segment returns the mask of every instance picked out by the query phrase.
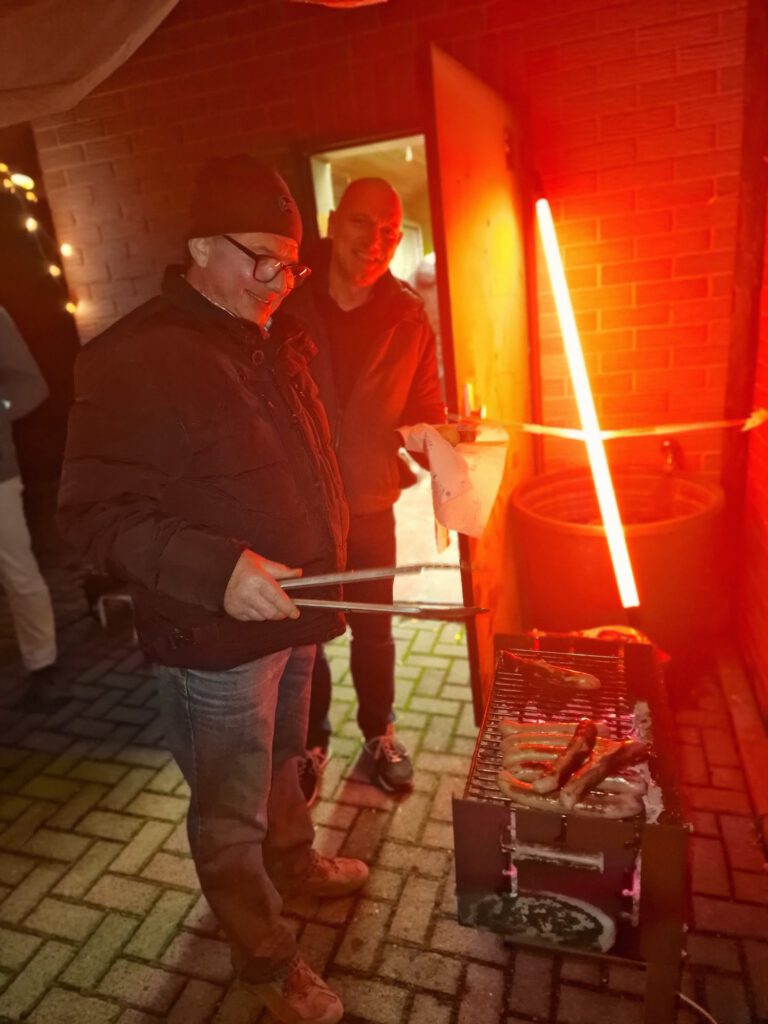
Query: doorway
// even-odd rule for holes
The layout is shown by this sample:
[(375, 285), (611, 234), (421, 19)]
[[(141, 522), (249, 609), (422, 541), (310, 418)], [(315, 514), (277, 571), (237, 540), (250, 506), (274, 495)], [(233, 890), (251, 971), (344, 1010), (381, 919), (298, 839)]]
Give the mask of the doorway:
[[(380, 177), (388, 181), (399, 193), (403, 206), (403, 238), (389, 267), (394, 276), (407, 282), (420, 296), (435, 334), (438, 369), (444, 397), (445, 387), (437, 293), (436, 270), (425, 140), (424, 135), (411, 135), (313, 153), (309, 157), (318, 231), (321, 237), (326, 237), (330, 212), (335, 209), (347, 185), (362, 177)], [(431, 562), (458, 565), (459, 557), (457, 538), (453, 535), (449, 547), (441, 552), (437, 552), (429, 473), (410, 462), (418, 481), (402, 492), (395, 508), (397, 528), (398, 563)], [(403, 577), (396, 580), (396, 599), (461, 601), (461, 582), (458, 573), (430, 574), (423, 577)]]

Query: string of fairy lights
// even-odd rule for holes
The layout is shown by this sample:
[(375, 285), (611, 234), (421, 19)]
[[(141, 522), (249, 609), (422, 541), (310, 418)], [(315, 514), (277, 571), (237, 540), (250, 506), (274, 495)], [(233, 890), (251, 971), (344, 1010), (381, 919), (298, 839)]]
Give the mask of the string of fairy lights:
[(19, 227), (27, 231), (36, 243), (43, 264), (48, 275), (59, 283), (62, 291), (63, 307), (67, 312), (73, 315), (78, 311), (78, 303), (70, 296), (65, 283), (62, 263), (58, 260), (59, 255), (65, 259), (72, 256), (74, 251), (71, 245), (65, 242), (59, 246), (46, 230), (36, 215), (39, 199), (35, 191), (35, 180), (27, 174), (13, 171), (7, 164), (0, 162), (0, 182), (2, 193), (11, 196), (16, 201), (19, 213)]

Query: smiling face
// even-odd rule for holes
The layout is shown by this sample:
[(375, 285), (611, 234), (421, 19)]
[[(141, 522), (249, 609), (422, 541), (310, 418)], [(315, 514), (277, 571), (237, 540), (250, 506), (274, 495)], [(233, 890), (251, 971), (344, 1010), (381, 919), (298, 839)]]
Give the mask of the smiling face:
[(402, 205), (396, 191), (385, 180), (372, 178), (355, 181), (346, 190), (341, 199), (338, 209), (331, 214), (329, 220), (329, 236), (332, 240), (332, 270), (354, 288), (369, 288), (387, 271), (402, 236)]
[[(290, 290), (288, 275), (282, 270), (269, 282), (256, 281), (253, 276), (254, 261), (221, 236), (191, 239), (188, 243), (193, 262), (186, 274), (189, 283), (208, 298), (236, 316), (264, 328)], [(230, 235), (253, 252), (273, 257), (282, 263), (295, 263), (298, 258), (298, 244), (294, 239), (269, 233), (247, 232)]]

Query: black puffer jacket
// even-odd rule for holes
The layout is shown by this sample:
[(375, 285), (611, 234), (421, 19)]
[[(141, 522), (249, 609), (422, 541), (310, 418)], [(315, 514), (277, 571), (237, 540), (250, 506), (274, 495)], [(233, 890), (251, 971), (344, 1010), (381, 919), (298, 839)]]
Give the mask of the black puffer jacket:
[[(194, 668), (226, 669), (286, 647), (328, 640), (343, 630), (343, 618), (334, 612), (305, 609), (298, 621), (241, 623), (227, 615), (221, 607), (227, 582), (245, 546), (268, 558), (303, 568), (306, 576), (343, 568), (348, 516), (326, 418), (305, 360), (313, 345), (294, 320), (277, 314), (267, 342), (257, 328), (220, 310), (191, 288), (177, 269), (167, 272), (162, 295), (134, 311), (89, 344), (79, 356), (76, 369), (76, 400), (71, 414), (60, 496), (60, 521), (66, 535), (97, 567), (134, 585), (140, 643), (151, 658), (163, 664)], [(336, 587), (312, 592), (312, 596), (339, 596)]]

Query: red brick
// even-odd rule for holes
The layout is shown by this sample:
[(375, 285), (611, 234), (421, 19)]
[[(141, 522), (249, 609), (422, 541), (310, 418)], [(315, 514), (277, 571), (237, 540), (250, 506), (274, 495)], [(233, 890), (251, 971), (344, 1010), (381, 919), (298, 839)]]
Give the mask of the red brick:
[(707, 70), (688, 74), (678, 75), (662, 81), (645, 83), (639, 86), (639, 98), (641, 105), (651, 107), (672, 101), (677, 102), (690, 98), (698, 98), (715, 94), (718, 87), (718, 77), (715, 70)]
[(706, 278), (681, 278), (681, 279), (658, 283), (638, 284), (636, 288), (636, 302), (641, 305), (668, 301), (702, 298), (708, 294), (708, 283)]
[(632, 326), (642, 327), (669, 323), (671, 310), (669, 304), (662, 305), (648, 305), (641, 308), (615, 309), (609, 309), (601, 312), (601, 326), (608, 328)]
[(649, 53), (661, 50), (677, 49), (683, 39), (687, 45), (718, 39), (719, 24), (717, 15), (710, 14), (702, 17), (670, 20), (665, 23), (656, 23), (640, 26), (637, 32), (637, 48), (639, 53)]
[(707, 785), (709, 781), (709, 775), (703, 750), (700, 746), (680, 745), (677, 750), (680, 775), (683, 782), (690, 785)]
[(534, 953), (518, 949), (515, 954), (512, 982), (509, 998), (509, 1010), (531, 1016), (544, 1018), (548, 1015), (552, 982), (553, 963), (551, 955)]
[(689, 842), (689, 850), (691, 861), (691, 870), (692, 892), (715, 896), (730, 896), (730, 890), (725, 857), (722, 843), (718, 840), (693, 836)]
[(711, 1014), (719, 1021), (743, 1022), (743, 1024), (750, 1024), (753, 1020), (745, 987), (741, 979), (710, 973), (705, 978), (706, 1005)]
[(626, 238), (608, 242), (600, 242), (588, 245), (569, 245), (564, 248), (564, 260), (566, 268), (597, 264), (608, 264), (619, 263), (632, 258), (634, 244), (632, 239)]
[(735, 871), (734, 876), (734, 889), (737, 900), (746, 903), (759, 903), (768, 906), (768, 870), (761, 873)]
[(675, 108), (670, 105), (655, 108), (639, 110), (631, 113), (624, 112), (604, 115), (600, 120), (600, 130), (601, 138), (605, 140), (621, 138), (629, 136), (634, 138), (643, 135), (662, 131), (673, 127), (676, 123)]
[(662, 349), (649, 349), (644, 351), (604, 352), (601, 356), (601, 371), (608, 372), (625, 370), (652, 369), (660, 369), (668, 366), (670, 361), (670, 353)]
[(768, 1018), (768, 945), (764, 942), (754, 942), (750, 941), (744, 943), (744, 947), (755, 999), (755, 1007), (759, 1019)]
[(721, 827), (730, 863), (733, 869), (760, 872), (766, 870), (765, 858), (758, 837), (754, 822), (751, 818), (723, 815), (721, 819)]
[(695, 834), (699, 835), (716, 837), (719, 836), (718, 822), (716, 816), (710, 812), (687, 808), (685, 815), (686, 820), (693, 826)]
[(675, 255), (683, 253), (700, 252), (707, 250), (710, 246), (711, 235), (709, 230), (705, 228), (691, 231), (676, 231), (659, 236), (639, 238), (636, 244), (638, 257), (658, 257), (668, 255)]
[(606, 396), (601, 398), (600, 405), (602, 412), (607, 415), (611, 415), (615, 413), (632, 413), (638, 415), (652, 415), (667, 411), (667, 399), (665, 395), (659, 394), (636, 395)]
[(605, 218), (601, 219), (601, 238), (608, 239), (656, 234), (662, 232), (669, 231), (672, 225), (672, 219), (670, 213), (666, 211), (659, 211), (650, 213), (635, 214), (621, 217)]
[(678, 257), (674, 261), (675, 274), (682, 276), (714, 272), (720, 270), (732, 270), (734, 262), (734, 253), (730, 251), (696, 253)]
[(714, 183), (710, 180), (698, 180), (696, 181), (676, 182), (647, 188), (639, 189), (637, 193), (637, 204), (638, 210), (694, 204), (708, 202), (715, 193)]
[(768, 908), (753, 906), (702, 896), (694, 896), (693, 900), (695, 925), (697, 929), (737, 937), (754, 938), (763, 939), (768, 933)]
[(661, 160), (641, 163), (636, 162), (629, 166), (610, 169), (600, 173), (598, 177), (600, 188), (606, 190), (641, 187), (672, 180), (674, 173), (674, 162), (670, 160)]
[(683, 792), (686, 804), (693, 808), (735, 814), (749, 814), (751, 809), (747, 797), (742, 793), (692, 786), (683, 786)]
[(687, 101), (678, 105), (677, 122), (680, 127), (687, 127), (697, 125), (709, 125), (735, 121), (741, 116), (742, 102), (741, 94), (730, 93), (725, 95), (714, 97), (710, 96), (696, 100)]
[(744, 63), (740, 63), (728, 68), (721, 68), (718, 73), (720, 91), (724, 93), (733, 91), (739, 92), (743, 89), (745, 69)]
[(593, 289), (580, 289), (572, 294), (571, 298), (574, 310), (578, 312), (583, 310), (616, 308), (630, 305), (632, 300), (632, 287), (628, 284), (622, 284), (611, 286), (604, 286)]
[(641, 392), (647, 391), (666, 390), (675, 394), (702, 388), (706, 382), (706, 371), (697, 368), (684, 371), (677, 370), (639, 371), (635, 375), (635, 381), (636, 389)]
[(680, 156), (674, 162), (674, 178), (681, 180), (686, 180), (726, 173), (736, 173), (741, 167), (741, 154), (737, 148), (731, 149), (721, 149), (707, 153), (701, 153), (690, 156)]
[(688, 324), (700, 322), (710, 322), (716, 319), (728, 319), (731, 307), (730, 298), (712, 298), (707, 300), (679, 301), (674, 303), (672, 309), (674, 324)]
[(636, 261), (606, 266), (602, 268), (601, 279), (604, 284), (614, 284), (622, 282), (631, 282), (661, 280), (671, 277), (672, 271), (672, 259), (657, 259), (653, 260)]
[(675, 350), (682, 345), (700, 345), (706, 341), (708, 334), (707, 325), (683, 326), (652, 327), (643, 327), (637, 331), (636, 340), (638, 348), (655, 348), (661, 346), (665, 347), (674, 346)]
[(713, 967), (726, 971), (738, 972), (740, 968), (739, 946), (734, 940), (718, 938), (712, 936), (693, 933), (688, 933), (686, 940), (686, 948), (692, 964)]
[(737, 769), (725, 768), (713, 768), (711, 775), (711, 782), (714, 787), (741, 790), (745, 789), (746, 783), (743, 772)]
[(681, 71), (692, 71), (704, 69), (716, 69), (726, 66), (730, 66), (742, 60), (744, 56), (744, 43), (743, 38), (732, 37), (714, 42), (691, 46), (682, 46), (678, 52), (678, 64)]
[(673, 51), (635, 57), (623, 60), (609, 61), (602, 62), (598, 69), (598, 80), (600, 84), (616, 86), (629, 83), (639, 83), (658, 79), (667, 81), (674, 76), (676, 69), (676, 59)]
[(720, 197), (704, 206), (681, 207), (675, 210), (674, 220), (675, 228), (689, 229), (695, 227), (729, 225), (734, 221), (736, 214), (736, 196), (729, 195)]
[(564, 201), (562, 215), (568, 219), (599, 216), (603, 217), (613, 214), (625, 213), (633, 210), (635, 205), (634, 193), (630, 191), (617, 192), (611, 193), (601, 191), (599, 195), (585, 195)]
[(712, 149), (716, 143), (715, 127), (707, 125), (651, 135), (638, 139), (637, 157), (641, 160), (651, 160), (666, 157), (673, 157)]

